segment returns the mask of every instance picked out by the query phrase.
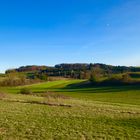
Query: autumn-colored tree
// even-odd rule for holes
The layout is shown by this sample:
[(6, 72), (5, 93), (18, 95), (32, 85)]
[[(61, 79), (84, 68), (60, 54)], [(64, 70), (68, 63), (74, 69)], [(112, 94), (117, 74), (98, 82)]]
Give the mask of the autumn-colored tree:
[(91, 82), (98, 82), (100, 79), (102, 75), (102, 70), (99, 66), (95, 66), (97, 67), (93, 67), (91, 70), (90, 79)]

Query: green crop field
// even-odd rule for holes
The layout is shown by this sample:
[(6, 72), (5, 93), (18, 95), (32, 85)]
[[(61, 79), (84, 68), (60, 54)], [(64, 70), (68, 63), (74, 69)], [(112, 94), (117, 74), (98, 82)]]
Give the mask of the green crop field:
[[(101, 139), (108, 140), (140, 140), (140, 86), (116, 86), (96, 87), (83, 80), (62, 80), (60, 81), (49, 82), (43, 83), (35, 84), (27, 86), (15, 87), (0, 87), (0, 139), (20, 140), (25, 139), (42, 140), (46, 139), (47, 140), (87, 140), (103, 140)], [(32, 91), (32, 95), (23, 95), (19, 93), (22, 88), (27, 88)]]

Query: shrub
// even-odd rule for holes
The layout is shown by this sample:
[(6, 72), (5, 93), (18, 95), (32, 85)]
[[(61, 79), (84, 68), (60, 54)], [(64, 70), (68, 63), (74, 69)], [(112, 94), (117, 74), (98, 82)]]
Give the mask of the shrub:
[(131, 78), (128, 73), (124, 74), (122, 77), (122, 81), (125, 83), (133, 82)]
[(90, 80), (89, 78), (90, 82), (95, 83), (97, 83), (98, 79), (95, 75), (91, 74), (90, 76)]
[(24, 88), (20, 90), (20, 93), (22, 94), (29, 95), (27, 94), (32, 94), (32, 91), (31, 90), (27, 88)]

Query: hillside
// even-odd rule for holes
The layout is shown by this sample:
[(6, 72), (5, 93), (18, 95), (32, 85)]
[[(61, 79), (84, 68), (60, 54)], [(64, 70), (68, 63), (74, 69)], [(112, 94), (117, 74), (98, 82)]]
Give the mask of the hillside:
[(23, 72), (28, 74), (28, 76), (33, 77), (37, 76), (37, 74), (47, 74), (49, 76), (59, 76), (71, 78), (86, 79), (88, 79), (90, 75), (91, 70), (95, 68), (99, 68), (103, 71), (102, 72), (104, 75), (117, 74), (128, 72), (140, 72), (140, 67), (133, 67), (119, 66), (115, 66), (103, 64), (95, 63), (97, 64), (90, 64), (76, 63), (74, 64), (63, 64), (55, 65), (54, 67), (44, 66), (35, 66), (37, 65), (29, 66), (23, 66), (19, 68), (15, 69), (7, 70), (6, 73), (17, 72), (23, 73)]
[[(101, 87), (94, 87), (82, 80), (62, 80), (64, 81), (47, 82), (28, 86), (12, 87), (1, 87), (0, 90), (2, 92), (0, 95), (0, 139), (38, 139), (42, 140), (47, 139), (66, 139), (71, 140), (90, 139), (139, 139), (140, 137), (139, 133), (140, 119), (140, 86)], [(32, 95), (25, 95), (19, 94), (21, 89), (27, 88), (32, 91)]]

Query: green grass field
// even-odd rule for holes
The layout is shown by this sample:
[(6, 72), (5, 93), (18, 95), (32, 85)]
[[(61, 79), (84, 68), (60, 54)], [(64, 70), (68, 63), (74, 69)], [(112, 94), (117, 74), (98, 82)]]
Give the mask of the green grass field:
[[(83, 80), (63, 80), (51, 82), (41, 83), (28, 86), (23, 86), (32, 90), (33, 95), (23, 95), (19, 94), (22, 87), (1, 87), (0, 89), (1, 93), (6, 93), (1, 95), (0, 99), (0, 139), (8, 139), (13, 140), (17, 139), (21, 139), (52, 140), (64, 140), (103, 140), (101, 139), (108, 140), (140, 140), (140, 86), (129, 86), (99, 87), (95, 87), (89, 84)], [(49, 96), (45, 95), (49, 94)], [(46, 96), (39, 96), (44, 95)]]

